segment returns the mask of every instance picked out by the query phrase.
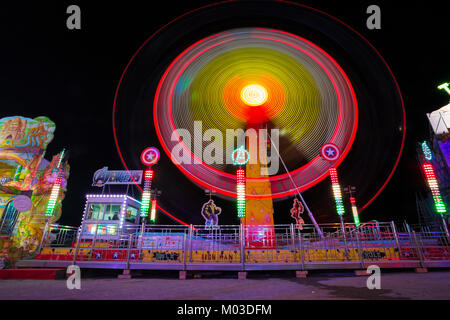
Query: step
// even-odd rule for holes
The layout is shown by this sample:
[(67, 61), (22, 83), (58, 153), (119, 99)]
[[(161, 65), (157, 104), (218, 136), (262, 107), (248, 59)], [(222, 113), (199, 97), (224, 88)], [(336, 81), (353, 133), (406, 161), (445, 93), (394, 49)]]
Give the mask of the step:
[(35, 280), (47, 280), (64, 279), (66, 274), (66, 270), (61, 268), (57, 269), (33, 269), (25, 268), (23, 269), (4, 269), (0, 270), (0, 279), (21, 279), (26, 280), (24, 279)]

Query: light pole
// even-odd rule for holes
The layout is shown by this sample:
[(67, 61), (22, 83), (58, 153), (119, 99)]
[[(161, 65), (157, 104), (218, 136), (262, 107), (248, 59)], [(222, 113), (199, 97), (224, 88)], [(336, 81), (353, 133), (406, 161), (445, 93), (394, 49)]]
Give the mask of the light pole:
[(341, 228), (345, 239), (345, 226), (343, 218), (343, 216), (345, 212), (345, 208), (343, 202), (341, 188), (338, 178), (337, 171), (335, 168), (330, 168), (329, 171), (332, 184), (332, 188), (333, 194), (335, 201), (336, 206), (336, 210), (340, 219)]
[(157, 203), (157, 199), (162, 193), (162, 191), (156, 188), (155, 188), (151, 190), (151, 205), (150, 216), (150, 220), (152, 223), (156, 223), (156, 217)]
[(234, 150), (231, 155), (232, 160), (234, 165), (237, 166), (236, 175), (236, 184), (237, 206), (237, 215), (240, 220), (242, 226), (242, 218), (245, 218), (246, 214), (246, 175), (245, 170), (243, 167), (248, 163), (250, 156), (249, 152), (245, 148), (244, 146), (240, 146), (240, 147)]
[(347, 194), (349, 194), (352, 211), (355, 225), (358, 227), (360, 226), (360, 223), (358, 210), (356, 205), (356, 201), (354, 195), (355, 192), (356, 194), (356, 187), (352, 186), (348, 185), (350, 186), (345, 187), (344, 190)]

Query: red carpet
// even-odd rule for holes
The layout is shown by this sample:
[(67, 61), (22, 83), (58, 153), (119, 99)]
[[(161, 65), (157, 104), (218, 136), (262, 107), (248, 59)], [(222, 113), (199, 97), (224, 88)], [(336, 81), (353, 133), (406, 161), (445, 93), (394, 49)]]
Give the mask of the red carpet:
[(0, 279), (20, 279), (47, 280), (62, 279), (65, 277), (66, 269), (5, 269), (0, 271)]

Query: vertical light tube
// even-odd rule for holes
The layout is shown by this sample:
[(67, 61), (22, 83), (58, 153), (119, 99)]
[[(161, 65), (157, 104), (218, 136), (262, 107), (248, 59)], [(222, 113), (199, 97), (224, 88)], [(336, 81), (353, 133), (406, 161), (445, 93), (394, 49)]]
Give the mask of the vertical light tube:
[(436, 178), (434, 170), (433, 165), (427, 162), (423, 164), (423, 168), (427, 181), (432, 193), (433, 198), (436, 211), (438, 214), (443, 215), (447, 213), (445, 202), (444, 202), (440, 193), (438, 182)]
[(237, 199), (237, 213), (239, 218), (243, 218), (246, 216), (246, 212), (245, 191), (245, 170), (242, 168), (238, 168), (240, 169), (237, 169)]
[(156, 216), (157, 200), (155, 199), (153, 200), (151, 200), (151, 212), (150, 219), (152, 223), (156, 222)]
[(350, 199), (350, 201), (352, 209), (353, 216), (355, 225), (358, 227), (360, 226), (360, 223), (358, 211), (356, 204), (356, 202), (355, 198), (351, 196)]
[(329, 171), (332, 184), (332, 188), (335, 201), (336, 205), (336, 209), (339, 216), (342, 216), (345, 212), (345, 208), (344, 208), (342, 195), (341, 188), (339, 184), (339, 182), (336, 169), (332, 167)]
[(64, 173), (64, 170), (61, 170), (60, 167), (64, 156), (65, 150), (63, 149), (60, 155), (60, 157), (56, 169), (55, 167), (56, 173), (57, 171), (55, 180), (47, 205), (45, 216), (50, 217), (48, 216), (53, 216), (54, 210), (58, 197), (63, 177)]
[(153, 176), (153, 170), (149, 169), (146, 169), (144, 173), (144, 186), (143, 190), (142, 197), (140, 212), (140, 216), (143, 217), (147, 217), (148, 215), (151, 203), (151, 187)]

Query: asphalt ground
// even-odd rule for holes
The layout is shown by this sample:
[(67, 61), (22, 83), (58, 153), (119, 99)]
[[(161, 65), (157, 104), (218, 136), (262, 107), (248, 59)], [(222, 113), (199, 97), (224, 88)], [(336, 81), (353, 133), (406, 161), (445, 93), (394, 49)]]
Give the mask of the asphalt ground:
[(81, 289), (68, 290), (66, 280), (0, 280), (0, 300), (36, 300), (148, 300), (302, 300), (321, 299), (334, 300), (338, 299), (399, 300), (419, 299), (424, 300), (450, 300), (450, 270), (434, 270), (427, 273), (416, 273), (412, 271), (388, 272), (382, 270), (381, 277), (381, 289), (367, 289), (367, 276), (356, 276), (351, 272), (319, 273), (311, 273), (305, 278), (296, 278), (294, 272), (249, 272), (247, 279), (243, 280), (237, 279), (237, 273), (190, 273), (187, 280), (179, 280), (177, 272), (145, 272), (130, 279), (117, 279), (118, 271), (106, 270), (101, 272), (89, 270), (82, 270)]

